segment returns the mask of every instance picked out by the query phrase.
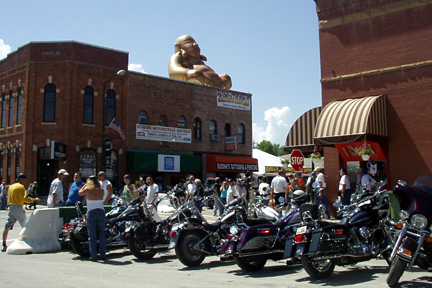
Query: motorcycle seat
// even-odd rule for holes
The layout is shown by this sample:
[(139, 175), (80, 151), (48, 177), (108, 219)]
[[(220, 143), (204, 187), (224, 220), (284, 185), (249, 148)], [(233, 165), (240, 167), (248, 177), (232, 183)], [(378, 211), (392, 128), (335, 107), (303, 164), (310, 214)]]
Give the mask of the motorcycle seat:
[(348, 226), (349, 224), (349, 218), (347, 217), (344, 218), (343, 217), (339, 223), (339, 225)]
[(285, 222), (281, 219), (273, 223), (273, 225), (279, 228), (285, 226)]
[(270, 224), (271, 222), (271, 221), (264, 218), (259, 218), (255, 219), (248, 219), (245, 221), (248, 226), (254, 226), (264, 224)]
[(207, 222), (205, 222), (203, 223), (203, 227), (207, 230), (211, 231), (209, 232), (214, 232), (218, 230), (220, 228), (221, 224), (221, 222), (219, 221), (217, 221), (211, 224)]

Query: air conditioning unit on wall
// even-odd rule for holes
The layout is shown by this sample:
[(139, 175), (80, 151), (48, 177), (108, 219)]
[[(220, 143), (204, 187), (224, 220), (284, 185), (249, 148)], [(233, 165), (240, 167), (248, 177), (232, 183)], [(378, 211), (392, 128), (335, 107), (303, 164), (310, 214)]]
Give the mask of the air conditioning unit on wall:
[(219, 135), (215, 134), (210, 134), (210, 141), (218, 142), (219, 140)]

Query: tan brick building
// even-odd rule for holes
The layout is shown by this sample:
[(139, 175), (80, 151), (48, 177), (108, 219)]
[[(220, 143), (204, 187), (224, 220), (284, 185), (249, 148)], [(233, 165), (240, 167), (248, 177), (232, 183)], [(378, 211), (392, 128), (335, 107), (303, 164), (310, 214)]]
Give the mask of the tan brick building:
[[(220, 176), (234, 177), (245, 169), (256, 170), (256, 160), (251, 158), (252, 144), (251, 94), (224, 90), (130, 71), (123, 76), (110, 77), (120, 70), (127, 70), (129, 53), (76, 42), (32, 42), (19, 48), (0, 62), (1, 111), (0, 116), (0, 178), (12, 184), (18, 172), (25, 172), (30, 180), (39, 182), (41, 194), (47, 194), (49, 185), (59, 169), (63, 168), (69, 171), (68, 182), (72, 181), (74, 172), (81, 171), (85, 177), (102, 169), (102, 163), (106, 163), (107, 174), (116, 186), (122, 185), (122, 176), (128, 172), (135, 181), (140, 176), (154, 176), (161, 185), (171, 185), (190, 173), (205, 179)], [(106, 84), (106, 140), (110, 140), (106, 159), (102, 162), (103, 132), (103, 82), (109, 80)], [(126, 137), (124, 142), (117, 132), (108, 127), (113, 117), (118, 121)], [(53, 144), (57, 150), (51, 156)]]

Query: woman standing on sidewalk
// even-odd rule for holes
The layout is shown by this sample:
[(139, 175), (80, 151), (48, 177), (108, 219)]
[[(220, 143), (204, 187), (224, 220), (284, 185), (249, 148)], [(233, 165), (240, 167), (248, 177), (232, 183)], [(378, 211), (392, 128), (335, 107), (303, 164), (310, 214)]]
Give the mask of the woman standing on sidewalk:
[(86, 196), (87, 206), (87, 224), (90, 246), (90, 261), (97, 261), (98, 244), (97, 246), (97, 229), (99, 226), (99, 251), (100, 257), (103, 261), (105, 259), (106, 251), (106, 238), (105, 234), (106, 220), (103, 200), (104, 196), (104, 190), (102, 189), (97, 177), (96, 175), (90, 176), (85, 185), (81, 187), (78, 193), (81, 196)]

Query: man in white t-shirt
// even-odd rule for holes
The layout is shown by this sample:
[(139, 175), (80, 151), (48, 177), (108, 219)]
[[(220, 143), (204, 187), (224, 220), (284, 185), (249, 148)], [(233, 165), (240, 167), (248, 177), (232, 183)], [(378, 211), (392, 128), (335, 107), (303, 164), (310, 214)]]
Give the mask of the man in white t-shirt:
[(187, 187), (187, 198), (188, 200), (192, 199), (195, 193), (196, 188), (195, 179), (195, 178), (192, 174), (189, 178), (189, 183)]
[(367, 190), (372, 191), (373, 188), (375, 188), (376, 181), (367, 173), (367, 169), (363, 168), (361, 171), (362, 175), (361, 182), (361, 186), (366, 188)]
[(277, 176), (273, 178), (272, 182), (271, 183), (271, 196), (275, 201), (276, 205), (284, 202), (285, 200), (285, 196), (286, 190), (288, 186), (288, 183), (285, 177), (285, 171), (283, 170), (279, 170)]
[(236, 187), (234, 181), (232, 179), (228, 179), (228, 184), (229, 186), (227, 192), (227, 198), (226, 203), (228, 204), (229, 203), (237, 197), (238, 197), (238, 195)]
[(348, 177), (346, 168), (341, 168), (339, 171), (341, 176), (339, 184), (339, 191), (341, 194), (341, 201), (343, 205), (350, 205), (350, 200), (352, 192), (350, 185), (350, 182), (349, 177)]
[(315, 182), (317, 183), (317, 187), (319, 187), (319, 194), (318, 196), (320, 200), (320, 202), (325, 208), (325, 213), (324, 217), (326, 218), (330, 218), (329, 213), (329, 212), (326, 200), (326, 184), (324, 175), (322, 171), (324, 170), (320, 167), (317, 167), (314, 169), (314, 173), (315, 171), (317, 175)]
[(157, 184), (155, 184), (152, 177), (148, 177), (146, 178), (147, 188), (146, 203), (149, 204), (154, 204), (157, 198), (157, 194), (159, 193), (159, 188)]
[(268, 182), (268, 178), (267, 176), (263, 176), (261, 182), (259, 186), (259, 193), (263, 201), (264, 206), (265, 205), (269, 205), (269, 203), (271, 191), (270, 185), (266, 182)]
[(103, 202), (104, 200), (104, 205), (108, 205), (109, 204), (109, 200), (112, 198), (113, 192), (113, 188), (111, 182), (107, 179), (106, 178), (106, 174), (104, 171), (100, 171), (98, 174), (98, 179), (101, 185), (101, 187), (104, 191), (104, 195)]
[(70, 174), (64, 169), (60, 169), (58, 172), (58, 177), (52, 181), (50, 188), (49, 194), (47, 200), (47, 207), (50, 208), (60, 207), (64, 206), (63, 198), (64, 196), (63, 186), (62, 182), (65, 177)]

